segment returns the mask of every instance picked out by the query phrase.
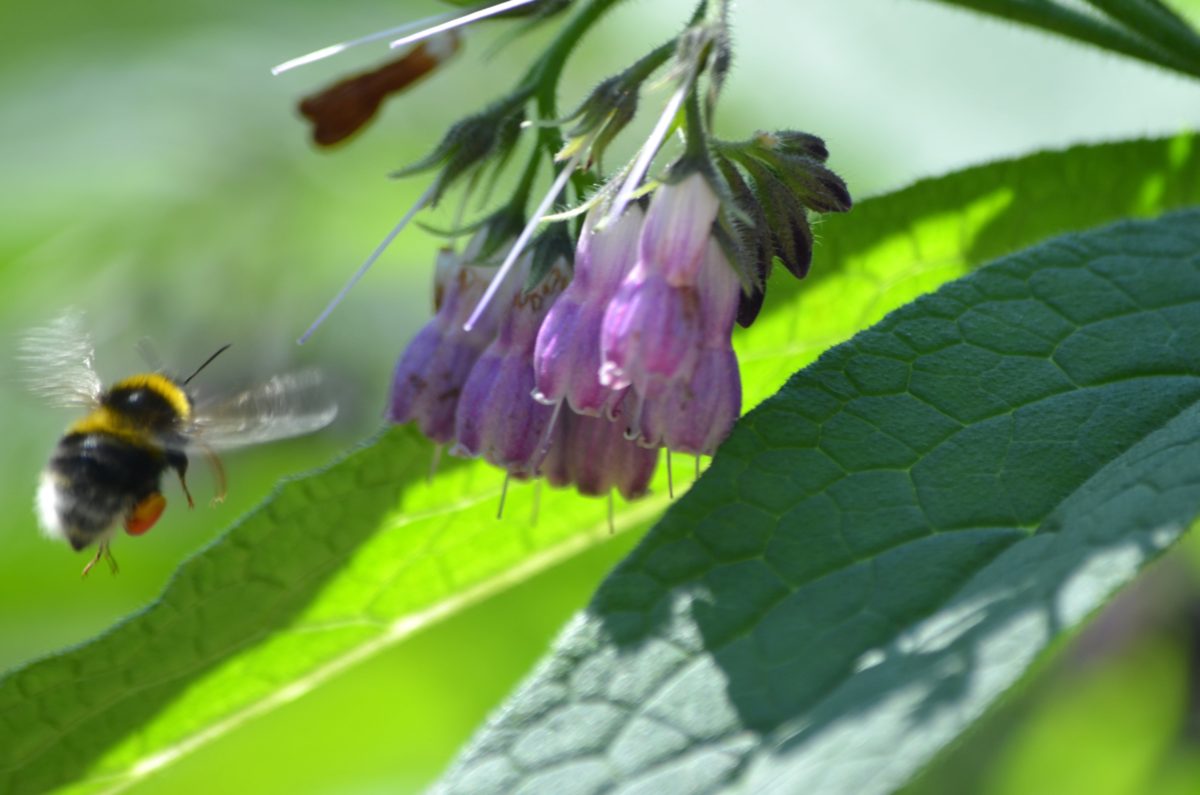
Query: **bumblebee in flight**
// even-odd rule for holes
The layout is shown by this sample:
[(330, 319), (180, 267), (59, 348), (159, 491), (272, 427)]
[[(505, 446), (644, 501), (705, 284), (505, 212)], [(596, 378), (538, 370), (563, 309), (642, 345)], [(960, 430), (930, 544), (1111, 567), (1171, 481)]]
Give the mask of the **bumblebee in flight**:
[(189, 383), (229, 345), (222, 347), (186, 378), (180, 379), (158, 372), (136, 374), (104, 388), (93, 366), (95, 350), (80, 313), (67, 313), (47, 327), (32, 330), (23, 338), (19, 352), (31, 389), (52, 405), (87, 410), (87, 414), (69, 426), (40, 477), (34, 505), (41, 528), (48, 537), (66, 540), (77, 552), (95, 543), (98, 549), (83, 571), (84, 577), (103, 556), (115, 574), (118, 568), (108, 546), (119, 526), (131, 535), (141, 535), (153, 527), (165, 509), (166, 500), (161, 491), (161, 477), (168, 468), (176, 472), (190, 508), (195, 505), (186, 483), (189, 455), (201, 452), (212, 464), (218, 483), (217, 502), (225, 496), (225, 477), (216, 451), (309, 433), (327, 425), (336, 416), (336, 406), (324, 393), (320, 376), (313, 370), (278, 376), (233, 396), (202, 398), (193, 393)]

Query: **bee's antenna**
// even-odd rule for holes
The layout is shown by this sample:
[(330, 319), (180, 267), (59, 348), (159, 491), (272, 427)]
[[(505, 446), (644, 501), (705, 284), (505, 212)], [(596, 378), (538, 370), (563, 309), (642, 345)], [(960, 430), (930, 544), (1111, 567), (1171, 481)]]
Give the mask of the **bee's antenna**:
[(231, 347), (232, 343), (227, 343), (221, 347), (204, 361), (189, 377), (182, 381), (182, 385), (186, 385), (210, 364), (214, 360), (222, 353), (226, 350)]

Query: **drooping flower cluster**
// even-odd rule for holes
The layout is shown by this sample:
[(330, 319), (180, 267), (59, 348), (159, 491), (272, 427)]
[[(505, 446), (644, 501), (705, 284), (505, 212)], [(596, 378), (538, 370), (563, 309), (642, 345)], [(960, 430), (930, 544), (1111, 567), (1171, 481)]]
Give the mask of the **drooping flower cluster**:
[[(453, 125), (429, 155), (396, 175), (435, 171), (436, 178), (318, 319), (319, 324), (413, 216), (464, 186), (462, 202), (509, 163), (520, 141), (530, 141), (530, 159), (505, 209), (483, 223), (462, 255), (442, 252), (435, 277), (435, 316), (410, 344), (396, 367), (388, 415), (394, 423), (414, 422), (430, 438), (459, 455), (483, 457), (519, 479), (543, 477), (553, 485), (573, 485), (584, 494), (620, 493), (630, 500), (646, 493), (662, 448), (700, 457), (714, 454), (741, 414), (742, 393), (732, 329), (755, 321), (776, 263), (802, 279), (812, 259), (811, 213), (848, 211), (851, 199), (842, 180), (825, 166), (828, 153), (821, 138), (797, 131), (760, 133), (741, 143), (720, 140), (711, 133), (712, 115), (732, 59), (730, 0), (702, 1), (681, 33), (598, 86), (565, 121), (553, 113), (559, 78), (569, 52), (611, 4), (604, 0), (505, 0), (485, 8), (458, 12), (391, 43), (403, 48), (466, 24), (521, 15), (541, 21), (572, 7), (577, 12), (511, 91)], [(649, 135), (629, 165), (610, 175), (600, 165), (605, 150), (636, 114), (646, 81), (665, 68), (671, 91)], [(557, 169), (550, 188), (526, 222), (512, 223), (525, 214), (536, 179), (547, 160)], [(280, 72), (350, 46), (403, 32), (394, 28), (283, 63)], [(656, 182), (651, 167), (678, 131), (685, 149)], [(546, 214), (572, 192), (578, 208), (555, 217)], [(576, 240), (565, 240), (567, 224), (587, 209)], [(412, 50), (408, 57), (415, 65), (425, 50)]]
[(489, 230), (477, 232), (463, 254), (441, 251), (435, 281), (435, 315), (408, 346), (396, 367), (387, 415), (395, 423), (415, 422), (425, 436), (441, 444), (450, 444), (452, 454), (484, 458), (522, 480), (544, 475), (554, 485), (576, 484), (586, 494), (603, 494), (615, 487), (630, 500), (645, 493), (658, 456), (625, 439), (622, 426), (607, 418), (592, 418), (561, 410), (550, 401), (536, 399), (535, 349), (549, 312), (566, 304), (563, 289), (577, 289), (565, 258), (557, 258), (533, 288), (521, 289), (528, 279), (536, 251), (525, 252), (469, 330), (464, 327), (497, 272), (494, 263), (481, 262)]
[[(564, 260), (555, 261), (532, 289), (502, 288), (469, 332), (462, 329), (470, 300), (479, 298), (488, 283), (480, 265), (467, 264), (473, 251), (442, 266), (443, 291), (437, 315), (416, 338), (397, 366), (389, 417), (396, 422), (416, 421), (430, 439), (450, 444), (455, 454), (483, 457), (522, 480), (544, 474), (553, 485), (573, 484), (586, 494), (603, 494), (614, 488), (630, 499), (646, 492), (661, 447), (694, 455), (712, 455), (739, 416), (741, 400), (738, 366), (730, 340), (743, 285), (713, 232), (721, 202), (703, 174), (694, 173), (658, 189), (645, 213), (636, 202), (606, 224), (607, 205), (594, 208), (586, 218), (576, 246), (573, 275)], [(511, 285), (526, 283), (534, 253), (526, 252), (506, 281)]]
[(634, 261), (638, 237), (644, 215), (640, 207), (634, 205), (600, 232), (596, 227), (603, 214), (595, 209), (588, 215), (579, 238), (575, 259), (574, 276), (569, 286), (553, 307), (539, 332), (534, 361), (537, 388), (534, 396), (545, 404), (557, 404), (564, 400), (575, 413), (594, 416), (612, 412), (619, 392), (600, 382), (603, 359), (599, 340), (607, 309)]
[(626, 436), (650, 450), (661, 447), (696, 455), (711, 455), (727, 434), (740, 410), (740, 382), (730, 339), (741, 288), (736, 272), (710, 233), (720, 206), (716, 195), (701, 174), (694, 173), (677, 183), (659, 187), (646, 214), (635, 203), (601, 231), (595, 228), (604, 210), (592, 210), (580, 236), (574, 280), (550, 313), (540, 332), (534, 359), (538, 399), (551, 404), (565, 400), (574, 413), (608, 418), (623, 424)]

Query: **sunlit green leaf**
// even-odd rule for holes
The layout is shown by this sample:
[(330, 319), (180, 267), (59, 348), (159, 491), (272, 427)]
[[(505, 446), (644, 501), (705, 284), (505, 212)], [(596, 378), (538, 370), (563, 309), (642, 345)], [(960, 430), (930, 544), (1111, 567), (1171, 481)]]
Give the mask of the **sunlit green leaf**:
[(1015, 255), (918, 300), (818, 360), (745, 418), (700, 480), (602, 586), (591, 606), (568, 627), (551, 656), (477, 737), (437, 791), (455, 793), (626, 792), (682, 793), (749, 792), (889, 793), (975, 720), (1058, 634), (1079, 623), (1182, 533), (1200, 512), (1200, 209), (1061, 239)]
[[(566, 492), (543, 491), (538, 510), (534, 486), (510, 487), (503, 522), (496, 520), (502, 475), (481, 465), (450, 466), (432, 486), (423, 480), (430, 467), (430, 447), (407, 429), (397, 429), (323, 473), (284, 484), (269, 501), (202, 554), (184, 564), (157, 603), (91, 643), (11, 674), (0, 686), (0, 758), (3, 762), (0, 792), (34, 793), (82, 779), (81, 792), (100, 791), (146, 774), (209, 737), (299, 695), (362, 658), (444, 616), (610, 536), (603, 501), (583, 501)], [(662, 497), (623, 510), (616, 529), (633, 527), (661, 509)]]
[(777, 272), (772, 280), (762, 316), (747, 334), (735, 336), (749, 406), (774, 393), (797, 368), (812, 361), (819, 353), (882, 318), (888, 312), (985, 262), (1064, 232), (1084, 230), (1126, 217), (1150, 217), (1167, 210), (1200, 203), (1200, 136), (1186, 135), (1173, 138), (1076, 147), (972, 168), (944, 177), (924, 180), (899, 191), (858, 203), (850, 214), (825, 216), (815, 229), (818, 241), (812, 273), (802, 282)]

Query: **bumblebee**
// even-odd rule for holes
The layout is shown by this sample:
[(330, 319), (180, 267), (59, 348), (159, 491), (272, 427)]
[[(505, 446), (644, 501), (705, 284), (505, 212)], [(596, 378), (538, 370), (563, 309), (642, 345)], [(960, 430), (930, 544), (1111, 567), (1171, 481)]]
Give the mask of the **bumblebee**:
[(308, 433), (324, 427), (336, 416), (336, 405), (323, 393), (321, 378), (312, 370), (278, 376), (244, 392), (224, 397), (199, 398), (191, 389), (192, 380), (230, 346), (220, 348), (185, 379), (176, 378), (159, 371), (133, 375), (104, 388), (94, 369), (94, 347), (79, 313), (67, 313), (47, 327), (33, 330), (24, 337), (19, 352), (31, 390), (55, 406), (86, 409), (88, 413), (68, 427), (39, 478), (34, 507), (43, 533), (68, 542), (76, 552), (97, 544), (95, 555), (82, 571), (85, 577), (103, 556), (114, 573), (118, 568), (109, 546), (119, 527), (134, 536), (150, 531), (167, 507), (161, 489), (161, 477), (169, 469), (176, 473), (189, 507), (195, 507), (186, 480), (190, 454), (201, 452), (212, 466), (218, 483), (215, 503), (225, 498), (225, 475), (216, 451)]

